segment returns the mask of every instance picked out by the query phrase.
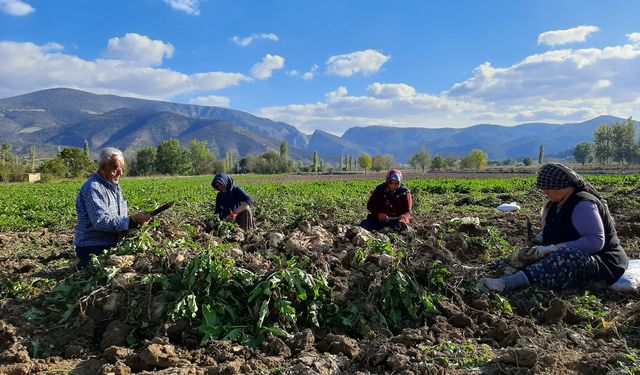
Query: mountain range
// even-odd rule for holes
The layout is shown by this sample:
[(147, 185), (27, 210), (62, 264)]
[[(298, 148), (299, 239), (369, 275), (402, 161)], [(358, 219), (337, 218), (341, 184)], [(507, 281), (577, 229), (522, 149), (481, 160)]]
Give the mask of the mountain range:
[(208, 142), (209, 149), (218, 156), (223, 156), (229, 151), (241, 157), (279, 149), (281, 141), (288, 141), (290, 157), (299, 160), (310, 160), (315, 150), (326, 161), (335, 161), (342, 155), (357, 156), (364, 152), (374, 155), (392, 155), (396, 161), (406, 162), (421, 148), (426, 147), (432, 155), (462, 157), (474, 149), (483, 149), (491, 160), (528, 157), (537, 158), (539, 146), (544, 145), (546, 155), (565, 152), (581, 142), (593, 140), (593, 132), (599, 125), (621, 123), (624, 119), (611, 116), (600, 116), (584, 122), (563, 124), (529, 123), (513, 126), (483, 124), (462, 128), (402, 128), (375, 126), (349, 128), (341, 137), (319, 130), (310, 135), (302, 133), (293, 125), (258, 117), (245, 112), (225, 108), (174, 103), (108, 95), (100, 95), (73, 89), (54, 88), (0, 100), (0, 143), (11, 143), (16, 154), (26, 154), (32, 145), (36, 146), (39, 154), (52, 156), (59, 147), (82, 147), (86, 138), (92, 151), (108, 146), (118, 147), (128, 154), (144, 147), (155, 147), (165, 140), (175, 138), (185, 147), (193, 139)]

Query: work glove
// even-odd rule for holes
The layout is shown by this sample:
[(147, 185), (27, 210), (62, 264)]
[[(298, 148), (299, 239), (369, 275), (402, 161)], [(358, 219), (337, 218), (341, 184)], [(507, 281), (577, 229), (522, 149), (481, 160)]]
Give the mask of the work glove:
[(383, 222), (387, 222), (388, 220), (388, 215), (385, 213), (378, 213), (378, 215), (377, 216), (379, 221)]
[(224, 220), (230, 222), (234, 222), (237, 216), (237, 213), (233, 212), (228, 215), (227, 216)]
[(548, 245), (546, 246), (536, 246), (534, 247), (530, 250), (529, 254), (534, 255), (539, 259), (541, 259), (558, 250), (560, 248), (555, 245)]
[(410, 218), (409, 214), (404, 214), (400, 216), (399, 222), (404, 224), (408, 224), (410, 220)]
[(541, 234), (537, 234), (531, 238), (530, 239), (531, 243), (535, 245), (542, 245), (543, 243), (543, 238)]

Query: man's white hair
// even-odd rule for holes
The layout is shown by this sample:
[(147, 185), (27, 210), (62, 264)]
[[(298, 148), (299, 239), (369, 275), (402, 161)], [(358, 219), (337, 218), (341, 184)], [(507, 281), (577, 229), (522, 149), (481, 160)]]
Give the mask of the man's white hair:
[(109, 160), (110, 160), (114, 157), (116, 157), (124, 159), (123, 153), (118, 149), (113, 147), (107, 147), (101, 151), (98, 160), (98, 165), (100, 166), (104, 166), (108, 164)]

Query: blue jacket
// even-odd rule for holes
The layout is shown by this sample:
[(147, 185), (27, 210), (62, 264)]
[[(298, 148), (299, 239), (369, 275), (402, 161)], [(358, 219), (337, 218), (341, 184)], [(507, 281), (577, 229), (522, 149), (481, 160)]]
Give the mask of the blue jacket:
[(221, 219), (224, 218), (237, 209), (244, 201), (250, 205), (254, 205), (254, 200), (242, 189), (238, 187), (230, 176), (224, 173), (218, 173), (211, 182), (212, 187), (215, 188), (216, 183), (220, 183), (226, 187), (226, 193), (219, 191), (216, 197), (215, 213), (217, 213)]
[(75, 230), (75, 246), (99, 246), (106, 249), (116, 245), (120, 238), (128, 228), (129, 224), (128, 208), (127, 203), (123, 196), (120, 186), (111, 183), (95, 172), (85, 183), (80, 190), (76, 202), (78, 220)]

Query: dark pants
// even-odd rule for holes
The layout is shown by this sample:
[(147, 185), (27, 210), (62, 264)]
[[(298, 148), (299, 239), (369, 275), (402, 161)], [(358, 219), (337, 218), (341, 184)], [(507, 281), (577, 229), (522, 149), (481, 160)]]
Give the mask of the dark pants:
[(76, 246), (76, 253), (80, 261), (78, 265), (80, 267), (86, 266), (90, 262), (91, 254), (94, 254), (98, 256), (102, 254), (105, 250), (109, 248), (104, 246)]
[(252, 209), (248, 208), (247, 209), (239, 213), (235, 219), (235, 223), (241, 228), (246, 231), (250, 230), (255, 228), (255, 226), (251, 210)]
[(394, 220), (390, 220), (385, 222), (372, 218), (367, 218), (361, 222), (360, 226), (365, 229), (369, 231), (377, 231), (381, 230), (386, 227), (389, 227), (395, 230), (400, 230), (399, 223), (399, 219)]
[(590, 283), (598, 281), (598, 267), (595, 260), (589, 255), (579, 250), (571, 248), (562, 248), (537, 262), (526, 267), (523, 271), (527, 277), (530, 284), (550, 289), (564, 289), (568, 288), (583, 289)]

